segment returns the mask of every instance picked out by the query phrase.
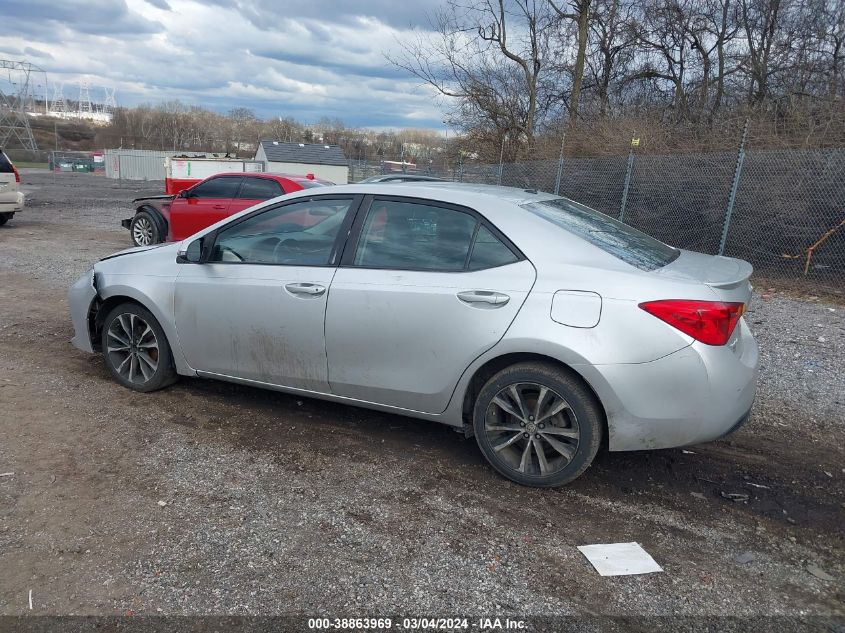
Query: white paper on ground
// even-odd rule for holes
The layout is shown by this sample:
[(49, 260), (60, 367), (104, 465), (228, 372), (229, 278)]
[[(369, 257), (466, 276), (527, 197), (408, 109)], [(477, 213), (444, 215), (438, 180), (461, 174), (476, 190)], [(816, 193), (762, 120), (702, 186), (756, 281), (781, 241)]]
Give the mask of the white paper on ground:
[(577, 547), (601, 576), (631, 575), (658, 572), (664, 571), (645, 550), (636, 542), (629, 543), (598, 544), (581, 546)]

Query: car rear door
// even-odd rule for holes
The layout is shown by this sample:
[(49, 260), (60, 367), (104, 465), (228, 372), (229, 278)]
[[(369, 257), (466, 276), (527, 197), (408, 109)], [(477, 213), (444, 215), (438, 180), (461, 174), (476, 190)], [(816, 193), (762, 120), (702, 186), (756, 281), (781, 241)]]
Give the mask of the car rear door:
[(245, 175), (237, 197), (232, 199), (229, 205), (228, 214), (232, 215), (267, 200), (284, 195), (286, 192), (278, 181), (274, 179), (265, 177)]
[(473, 360), (496, 344), (503, 336), (525, 300), (535, 280), (535, 269), (508, 240), (474, 211), (437, 202), (393, 197), (366, 198), (343, 259), (330, 288), (326, 317), (326, 347), (329, 368), (328, 377), (333, 394), (429, 413), (439, 413), (445, 410), (460, 376)]
[(7, 210), (13, 209), (17, 202), (17, 193), (18, 189), (17, 182), (17, 177), (12, 163), (4, 153), (0, 150), (0, 212)]
[(208, 261), (200, 264), (183, 263), (176, 280), (174, 301), (177, 336), (190, 367), (205, 374), (328, 393), (324, 322), (328, 291), (358, 198), (348, 195), (342, 196), (298, 199), (275, 205), (238, 219), (218, 230), (211, 249)]
[(208, 179), (181, 193), (173, 200), (170, 210), (170, 219), (172, 238), (177, 241), (184, 239), (230, 215), (229, 207), (232, 200), (237, 196), (243, 177), (239, 176), (216, 176)]

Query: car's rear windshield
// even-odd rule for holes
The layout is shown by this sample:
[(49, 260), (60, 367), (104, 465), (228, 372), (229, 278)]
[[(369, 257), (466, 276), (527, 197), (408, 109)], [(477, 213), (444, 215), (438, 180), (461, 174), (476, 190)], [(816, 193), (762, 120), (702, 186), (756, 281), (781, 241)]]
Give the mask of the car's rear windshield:
[(0, 149), (0, 173), (12, 173), (14, 170), (11, 162), (9, 158)]
[(297, 180), (296, 182), (305, 189), (326, 186), (325, 183), (319, 181), (308, 179), (301, 180)]
[(565, 198), (558, 198), (539, 202), (526, 203), (524, 207), (540, 217), (584, 239), (595, 246), (637, 268), (648, 271), (663, 267), (678, 257), (680, 252), (674, 248), (609, 216), (581, 204)]

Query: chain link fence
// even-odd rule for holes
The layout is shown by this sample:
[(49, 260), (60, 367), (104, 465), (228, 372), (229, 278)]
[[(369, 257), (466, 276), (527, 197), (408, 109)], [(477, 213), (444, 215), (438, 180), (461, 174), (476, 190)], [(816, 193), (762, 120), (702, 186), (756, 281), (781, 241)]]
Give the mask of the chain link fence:
[(58, 173), (63, 172), (92, 173), (105, 174), (105, 169), (104, 154), (100, 151), (95, 152), (85, 151), (50, 151), (48, 157), (48, 168), (54, 172)]
[[(440, 170), (430, 169), (413, 171), (456, 181), (502, 185), (557, 193), (603, 212), (677, 247), (745, 259), (753, 264), (758, 273), (832, 285), (841, 291), (845, 288), (845, 148), (805, 149), (745, 149), (744, 143), (738, 151), (657, 155), (640, 155), (633, 149), (626, 155), (584, 158), (565, 156), (557, 160), (531, 161), (493, 165), (467, 163)], [(388, 171), (381, 163), (350, 162), (350, 183)]]

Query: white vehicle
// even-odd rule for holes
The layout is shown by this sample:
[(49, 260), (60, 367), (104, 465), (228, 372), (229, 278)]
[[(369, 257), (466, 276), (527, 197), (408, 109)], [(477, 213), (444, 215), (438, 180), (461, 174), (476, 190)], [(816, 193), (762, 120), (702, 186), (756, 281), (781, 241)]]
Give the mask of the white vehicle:
[(20, 173), (0, 147), (0, 226), (4, 225), (7, 221), (13, 218), (15, 213), (23, 210), (25, 198), (23, 193), (19, 190), (20, 180)]

